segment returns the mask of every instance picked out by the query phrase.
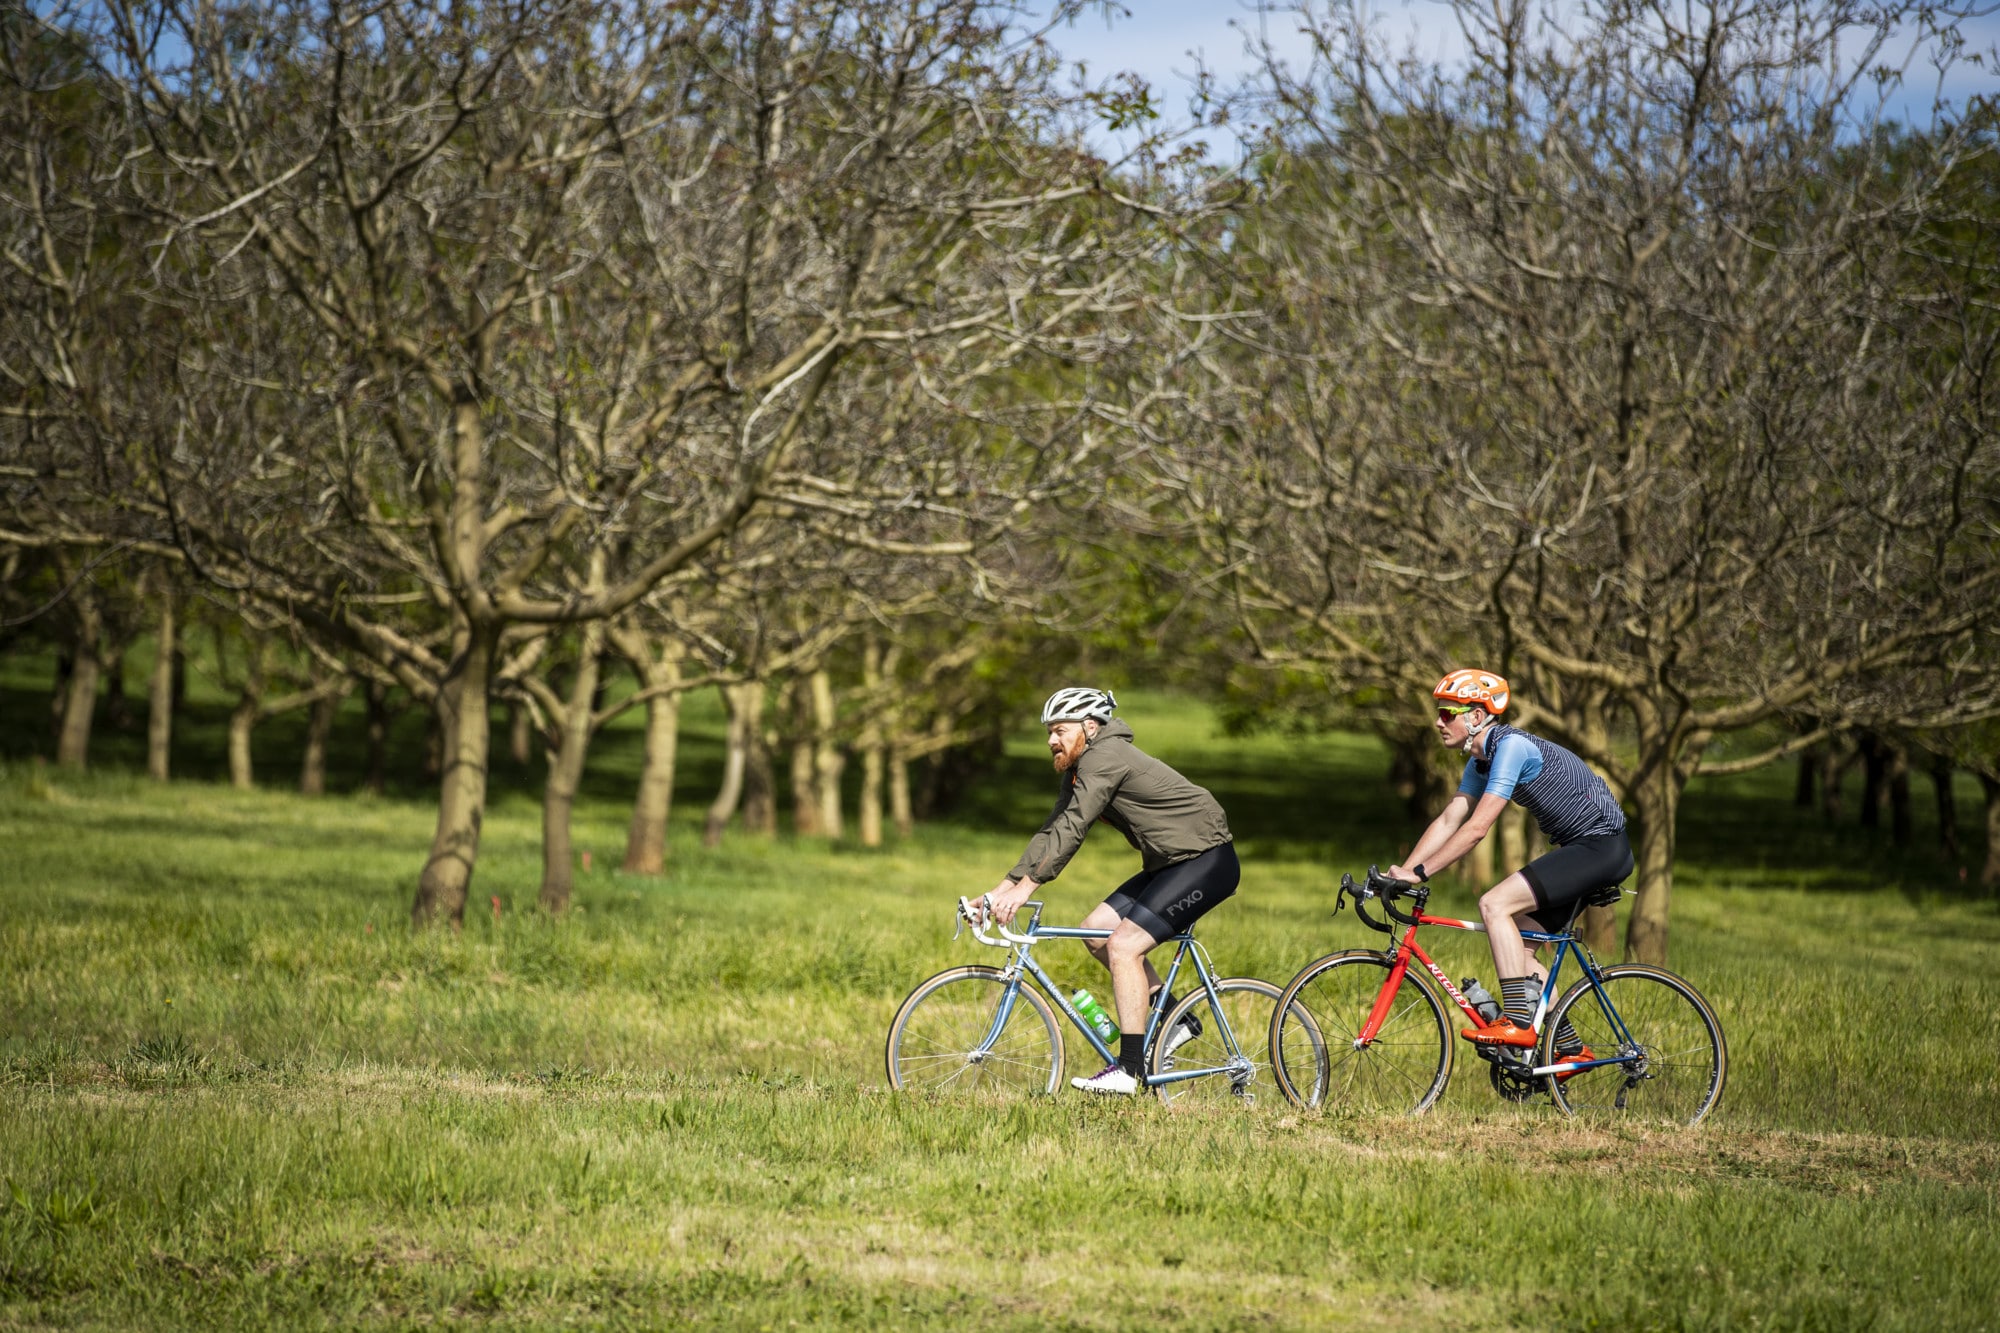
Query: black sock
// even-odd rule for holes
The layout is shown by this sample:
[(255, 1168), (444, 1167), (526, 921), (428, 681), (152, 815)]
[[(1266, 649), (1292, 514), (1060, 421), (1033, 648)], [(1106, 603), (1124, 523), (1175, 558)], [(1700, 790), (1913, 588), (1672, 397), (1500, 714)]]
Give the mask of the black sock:
[(1126, 1072), (1138, 1077), (1143, 1077), (1145, 1037), (1143, 1033), (1121, 1033), (1121, 1040), (1118, 1064)]

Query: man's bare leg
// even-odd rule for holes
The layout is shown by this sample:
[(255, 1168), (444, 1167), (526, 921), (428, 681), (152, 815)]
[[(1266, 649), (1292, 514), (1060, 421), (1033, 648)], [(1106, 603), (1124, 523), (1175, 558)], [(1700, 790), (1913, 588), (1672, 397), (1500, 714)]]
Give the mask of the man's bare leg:
[[(1080, 923), (1083, 927), (1092, 929), (1115, 930), (1123, 924), (1122, 920), (1112, 908), (1101, 903)], [(1146, 987), (1146, 998), (1142, 1003), (1143, 1008), (1149, 1009), (1152, 996), (1162, 984), (1162, 979), (1148, 956), (1142, 960)], [(1083, 941), (1090, 953), (1109, 970), (1111, 966), (1109, 954), (1111, 939)], [(1145, 1020), (1143, 1013), (1137, 1030), (1143, 1032)], [(1114, 1001), (1116, 994), (1116, 977), (1114, 973)], [(1124, 1020), (1120, 1014), (1121, 1027)]]
[(1517, 872), (1510, 875), (1480, 898), (1479, 909), (1489, 937), (1489, 943), (1498, 978), (1520, 977), (1532, 974), (1530, 957), (1517, 919), (1531, 914), (1536, 906), (1532, 889), (1522, 875)]
[(1107, 965), (1111, 973), (1114, 996), (1121, 1032), (1130, 1035), (1142, 1035), (1146, 1032), (1150, 990), (1148, 973), (1152, 971), (1145, 955), (1158, 943), (1146, 930), (1129, 921), (1120, 922), (1107, 942)]

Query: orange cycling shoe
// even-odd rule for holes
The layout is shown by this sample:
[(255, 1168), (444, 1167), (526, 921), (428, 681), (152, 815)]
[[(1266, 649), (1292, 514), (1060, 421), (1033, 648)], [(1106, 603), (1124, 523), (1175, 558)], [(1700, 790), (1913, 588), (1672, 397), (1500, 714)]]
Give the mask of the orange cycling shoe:
[(1530, 1048), (1538, 1043), (1539, 1037), (1531, 1027), (1520, 1026), (1511, 1018), (1503, 1014), (1491, 1024), (1481, 1027), (1469, 1027), (1461, 1030), (1461, 1037), (1477, 1044), (1521, 1048)]
[[(1572, 1061), (1589, 1061), (1595, 1058), (1591, 1049), (1586, 1045), (1573, 1053), (1557, 1053), (1553, 1062)], [(1565, 1082), (1580, 1071), (1573, 1069), (1565, 1071), (1557, 1072), (1553, 1076), (1557, 1082)]]

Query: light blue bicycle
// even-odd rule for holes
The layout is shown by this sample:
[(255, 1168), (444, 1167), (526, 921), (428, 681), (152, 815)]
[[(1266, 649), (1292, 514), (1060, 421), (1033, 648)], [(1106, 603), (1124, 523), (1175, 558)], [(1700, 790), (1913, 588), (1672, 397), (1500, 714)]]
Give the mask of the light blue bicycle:
[[(1064, 1085), (1065, 1047), (1056, 1017), (1059, 1012), (1107, 1064), (1117, 1059), (1113, 1049), (1078, 1012), (1033, 954), (1042, 941), (1107, 939), (1110, 930), (1040, 925), (1043, 903), (1030, 901), (1026, 929), (1018, 933), (991, 922), (989, 898), (976, 905), (961, 897), (957, 914), (981, 944), (1013, 950), (1006, 968), (971, 965), (948, 968), (919, 984), (900, 1005), (889, 1029), (884, 1060), (891, 1087), (949, 1097), (1006, 1094), (1054, 1094)], [(1163, 1101), (1246, 1105), (1272, 1086), (1268, 1044), (1280, 988), (1253, 978), (1216, 978), (1204, 949), (1186, 932), (1170, 939), (1177, 947), (1147, 1022), (1147, 1083)], [(1164, 1005), (1185, 965), (1193, 972), (1193, 988), (1167, 1012)], [(1154, 1038), (1187, 1022), (1194, 1034), (1169, 1047)], [(1285, 1029), (1294, 1036), (1315, 1026), (1303, 1010)]]

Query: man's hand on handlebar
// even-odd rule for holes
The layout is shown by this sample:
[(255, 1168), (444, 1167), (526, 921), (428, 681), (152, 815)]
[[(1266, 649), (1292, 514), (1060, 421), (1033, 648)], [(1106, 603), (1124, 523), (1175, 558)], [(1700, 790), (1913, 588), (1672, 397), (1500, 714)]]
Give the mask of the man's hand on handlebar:
[(1003, 879), (986, 897), (991, 905), (993, 919), (1002, 925), (1011, 925), (1021, 905), (1030, 899), (1040, 886), (1032, 878), (1024, 877), (1019, 880)]
[(1422, 882), (1424, 877), (1417, 871), (1396, 863), (1389, 867), (1384, 873), (1386, 877), (1401, 880), (1407, 883), (1415, 884)]

